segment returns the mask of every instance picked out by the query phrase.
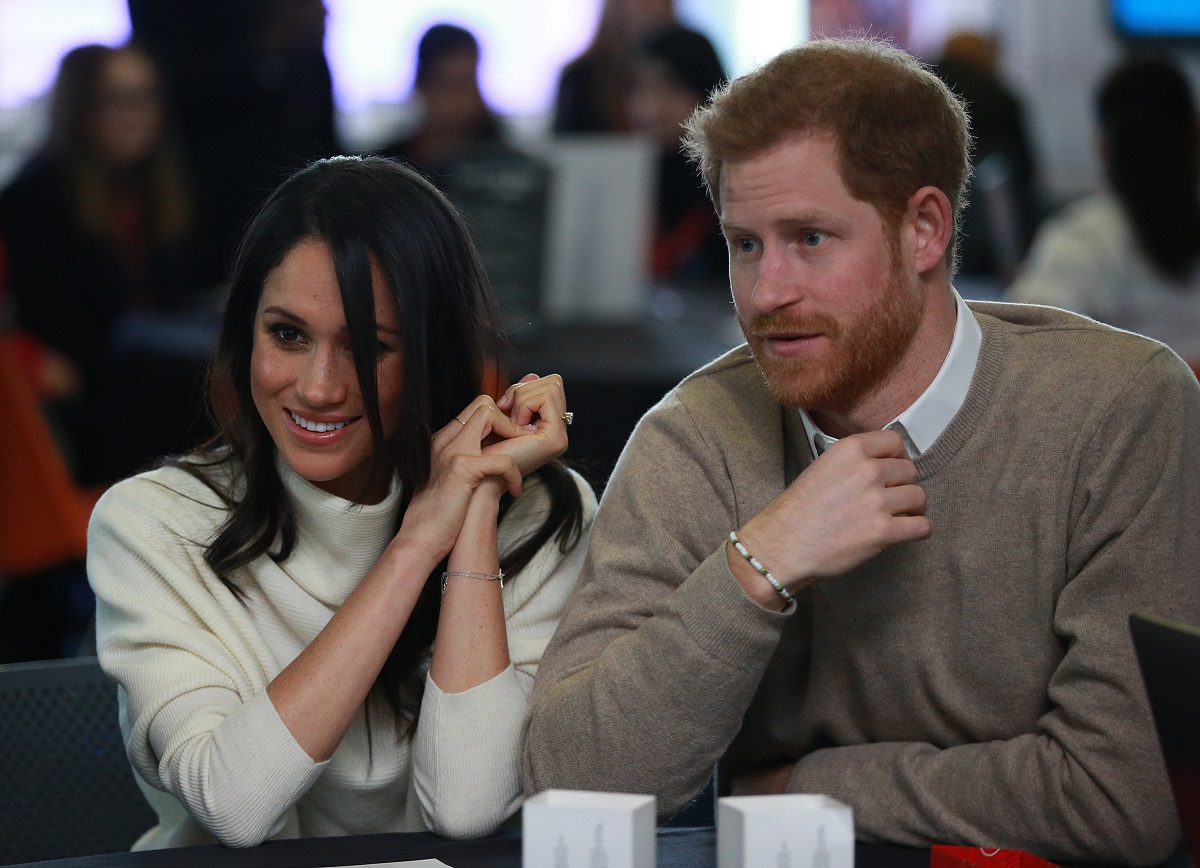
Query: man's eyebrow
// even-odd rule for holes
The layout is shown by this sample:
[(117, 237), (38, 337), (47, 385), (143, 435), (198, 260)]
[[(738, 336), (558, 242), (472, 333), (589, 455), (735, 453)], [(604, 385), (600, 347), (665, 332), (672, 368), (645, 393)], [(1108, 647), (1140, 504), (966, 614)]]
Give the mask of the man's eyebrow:
[[(812, 211), (771, 220), (768, 225), (773, 228), (789, 231), (823, 227), (839, 221), (827, 212), (817, 211)], [(747, 229), (732, 221), (718, 220), (722, 233), (728, 234), (732, 232), (743, 232), (751, 234), (756, 234), (754, 230)]]

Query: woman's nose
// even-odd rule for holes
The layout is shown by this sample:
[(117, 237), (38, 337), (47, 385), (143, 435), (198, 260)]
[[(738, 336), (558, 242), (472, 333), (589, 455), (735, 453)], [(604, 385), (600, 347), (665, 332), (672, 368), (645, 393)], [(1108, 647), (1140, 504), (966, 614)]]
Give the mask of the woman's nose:
[(352, 360), (346, 354), (333, 350), (318, 348), (310, 353), (302, 370), (297, 385), (297, 392), (309, 406), (316, 408), (338, 404), (347, 398), (350, 387), (350, 379), (355, 376)]

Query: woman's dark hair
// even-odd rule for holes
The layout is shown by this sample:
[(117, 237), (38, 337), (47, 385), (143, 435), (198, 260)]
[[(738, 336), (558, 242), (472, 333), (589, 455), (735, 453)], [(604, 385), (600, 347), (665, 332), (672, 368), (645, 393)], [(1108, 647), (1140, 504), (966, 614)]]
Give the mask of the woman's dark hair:
[[(484, 390), (489, 377), (497, 377), (502, 342), (490, 294), (475, 248), (460, 216), (436, 188), (409, 167), (381, 158), (334, 157), (314, 163), (290, 177), (268, 198), (247, 229), (236, 254), (217, 353), (210, 373), (210, 399), (218, 433), (201, 451), (177, 464), (205, 480), (223, 496), (231, 513), (205, 551), (206, 563), (237, 593), (231, 574), (265, 554), (281, 562), (293, 552), (297, 534), (293, 510), (275, 466), (276, 447), (251, 398), (250, 373), (256, 312), (266, 278), (298, 244), (316, 239), (329, 245), (350, 335), (350, 345), (374, 444), (372, 481), (397, 475), (404, 489), (400, 518), (414, 494), (430, 479), (432, 435)], [(415, 724), (423, 689), (422, 665), (434, 638), (440, 605), (440, 567), (433, 572), (374, 687), (410, 731)], [(400, 312), (403, 382), (396, 435), (384, 443), (376, 376), (376, 332), (372, 264), (384, 278)], [(538, 472), (551, 497), (550, 514), (539, 529), (500, 561), (506, 575), (515, 575), (552, 536), (565, 551), (578, 540), (583, 507), (570, 474), (555, 461)], [(211, 483), (207, 472), (218, 465), (233, 470), (231, 483)]]
[(1138, 60), (1124, 63), (1109, 75), (1098, 94), (1097, 109), (1106, 151), (1106, 164), (1109, 181), (1131, 222), (1137, 242), (1158, 271), (1175, 280), (1185, 279), (1200, 258), (1200, 207), (1198, 151), (1196, 110), (1187, 79), (1175, 66), (1160, 60)]

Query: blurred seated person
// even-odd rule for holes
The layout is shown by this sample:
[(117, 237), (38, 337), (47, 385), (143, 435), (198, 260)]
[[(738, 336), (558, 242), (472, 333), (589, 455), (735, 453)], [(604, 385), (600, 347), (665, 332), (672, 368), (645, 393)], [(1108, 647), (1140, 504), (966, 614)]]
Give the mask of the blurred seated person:
[(643, 44), (633, 60), (633, 80), (628, 103), (628, 117), (633, 131), (651, 137), (659, 147), (657, 207), (652, 267), (653, 278), (661, 282), (706, 282), (723, 284), (727, 263), (725, 243), (698, 170), (681, 149), (684, 122), (725, 80), (725, 73), (713, 45), (703, 34), (674, 23), (655, 33)]
[(445, 163), (484, 144), (500, 140), (500, 127), (496, 117), (484, 100), (478, 83), (479, 43), (471, 32), (456, 25), (441, 23), (432, 26), (423, 35), (418, 45), (416, 73), (413, 88), (420, 106), (420, 123), (412, 133), (377, 150), (378, 155), (404, 161), (429, 176), (435, 176)]
[[(109, 482), (124, 471), (111, 453), (112, 440), (96, 430), (95, 418), (111, 418), (117, 407), (109, 390), (129, 387), (114, 374), (111, 341), (123, 319), (131, 314), (179, 311), (193, 304), (200, 289), (192, 272), (190, 197), (173, 143), (168, 135), (158, 72), (149, 57), (138, 48), (88, 45), (71, 50), (62, 60), (53, 93), (49, 139), (0, 195), (0, 231), (8, 245), (10, 278), (17, 322), (31, 335), (67, 359), (83, 381), (82, 394), (61, 408), (78, 482)], [(155, 425), (147, 418), (136, 434), (144, 437)], [(150, 396), (168, 403), (179, 398), (171, 393)]]
[[(1003, 83), (998, 73), (999, 47), (994, 37), (976, 32), (957, 32), (949, 38), (933, 71), (965, 101), (972, 127), (976, 173), (969, 181), (959, 252), (959, 273), (968, 276), (987, 276), (1010, 280), (1012, 268), (1027, 251), (1040, 218), (1040, 199), (1036, 185), (1036, 168), (1021, 102)], [(989, 201), (989, 196), (1006, 196), (1006, 201)]]
[(292, 172), (315, 159), (342, 152), (336, 129), (332, 78), (325, 52), (327, 10), (323, 0), (126, 0), (134, 41), (157, 61), (169, 94), (185, 165), (195, 193), (196, 234), (199, 265), (213, 284), (225, 278), (236, 238), (268, 193)]
[(584, 53), (566, 65), (560, 75), (554, 108), (552, 129), (556, 133), (627, 132), (630, 126), (627, 114), (627, 101), (631, 85), (631, 56), (650, 33), (675, 21), (674, 0), (605, 0), (592, 41)]
[(378, 155), (409, 164), (435, 183), (469, 222), (475, 244), (502, 310), (507, 331), (514, 337), (527, 330), (536, 313), (541, 285), (546, 206), (551, 169), (542, 161), (512, 146), (504, 139), (499, 119), (486, 103), (477, 80), (481, 46), (471, 32), (454, 24), (436, 23), (425, 32), (418, 45), (414, 90), (420, 105), (420, 123), (413, 132), (375, 151)]
[(1127, 62), (1112, 72), (1102, 84), (1097, 103), (1101, 134), (1101, 153), (1108, 185), (1106, 190), (1071, 205), (1043, 227), (1017, 281), (1007, 291), (1010, 300), (1059, 306), (1159, 340), (1193, 363), (1200, 361), (1200, 204), (1196, 107), (1187, 79), (1177, 68), (1158, 59)]
[(48, 347), (28, 332), (15, 325), (15, 311), (9, 295), (5, 245), (0, 237), (0, 334), (11, 341), (23, 377), (38, 398), (47, 402), (68, 401), (77, 396), (83, 385), (80, 373), (66, 356)]

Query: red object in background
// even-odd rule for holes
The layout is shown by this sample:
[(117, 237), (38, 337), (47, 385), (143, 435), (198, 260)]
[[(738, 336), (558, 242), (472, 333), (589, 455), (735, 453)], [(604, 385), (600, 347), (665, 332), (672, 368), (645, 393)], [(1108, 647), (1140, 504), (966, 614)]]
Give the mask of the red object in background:
[(1018, 850), (958, 846), (936, 845), (931, 850), (930, 868), (973, 868), (978, 865), (987, 868), (1057, 868), (1056, 864), (1041, 859), (1026, 852)]

